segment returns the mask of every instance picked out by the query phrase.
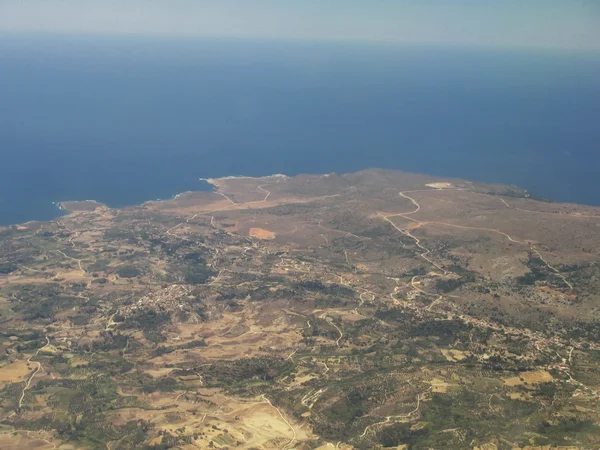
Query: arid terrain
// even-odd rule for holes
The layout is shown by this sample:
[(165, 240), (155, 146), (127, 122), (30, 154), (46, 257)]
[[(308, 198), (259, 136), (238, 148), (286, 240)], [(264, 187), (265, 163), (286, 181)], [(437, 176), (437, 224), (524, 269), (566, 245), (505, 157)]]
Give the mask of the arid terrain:
[(214, 192), (187, 192), (170, 199), (116, 210), (94, 202), (63, 202), (68, 214), (53, 222), (32, 222), (0, 230), (0, 449), (73, 449), (318, 449), (600, 449), (600, 209), (536, 199), (520, 188), (369, 169), (355, 174), (213, 178)]

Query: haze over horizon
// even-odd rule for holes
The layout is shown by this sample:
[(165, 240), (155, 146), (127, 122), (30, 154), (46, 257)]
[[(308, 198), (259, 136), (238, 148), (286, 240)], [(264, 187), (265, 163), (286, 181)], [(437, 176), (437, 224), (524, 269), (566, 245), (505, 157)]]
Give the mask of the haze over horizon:
[(32, 0), (26, 2), (2, 0), (0, 4), (0, 31), (24, 34), (35, 32), (122, 35), (142, 35), (172, 37), (182, 36), (254, 39), (386, 42), (435, 45), (496, 47), (510, 49), (556, 49), (600, 53), (600, 2), (585, 0), (550, 0), (525, 2), (510, 0), (499, 2), (460, 0), (451, 2), (439, 0), (411, 1), (381, 0), (376, 3), (353, 0), (333, 0), (326, 2), (311, 0), (296, 2), (285, 0), (259, 0), (251, 2), (236, 0), (209, 1), (201, 0), (177, 0), (166, 2), (129, 1), (125, 3), (116, 1)]

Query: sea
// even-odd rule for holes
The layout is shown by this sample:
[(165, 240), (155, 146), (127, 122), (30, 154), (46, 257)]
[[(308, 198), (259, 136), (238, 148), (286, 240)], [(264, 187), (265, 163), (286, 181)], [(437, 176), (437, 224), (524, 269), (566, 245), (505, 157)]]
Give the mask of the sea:
[(375, 167), (517, 185), (533, 193), (559, 201), (600, 205), (600, 54), (547, 50), (511, 50), (349, 42), (337, 43), (286, 41), (3, 33), (0, 37), (0, 224), (5, 225), (35, 220), (50, 220), (62, 214), (55, 204), (60, 201), (94, 199), (115, 208), (170, 197), (182, 191), (211, 189), (201, 178), (235, 175), (261, 176), (277, 173), (344, 173)]

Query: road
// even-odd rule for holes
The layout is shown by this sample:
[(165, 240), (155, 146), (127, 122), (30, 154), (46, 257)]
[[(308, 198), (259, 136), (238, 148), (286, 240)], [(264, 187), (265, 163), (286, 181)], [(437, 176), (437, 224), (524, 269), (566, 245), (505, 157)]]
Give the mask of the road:
[[(533, 252), (535, 252), (543, 263), (552, 271), (558, 275), (571, 291), (575, 286), (565, 278), (559, 270), (549, 264), (536, 247), (529, 241), (519, 240), (504, 232), (499, 230), (488, 228), (467, 226), (437, 221), (420, 221), (408, 216), (420, 211), (421, 205), (413, 198), (405, 194), (413, 191), (399, 192), (400, 196), (411, 201), (416, 208), (412, 211), (401, 213), (397, 213), (383, 216), (383, 219), (392, 225), (398, 231), (414, 240), (417, 247), (423, 251), (420, 256), (445, 274), (449, 272), (426, 256), (432, 252), (422, 245), (420, 240), (415, 236), (411, 234), (408, 230), (400, 228), (389, 218), (399, 216), (417, 223), (421, 226), (431, 225), (435, 225), (451, 227), (462, 229), (489, 232), (498, 234), (505, 237), (511, 242), (516, 244), (529, 246)], [(501, 199), (504, 204), (510, 207), (507, 202)]]
[(230, 202), (231, 204), (236, 205), (236, 202), (235, 202), (229, 197), (225, 194), (221, 192), (215, 192), (218, 194), (222, 196)]
[[(30, 388), (31, 382), (33, 379), (41, 369), (41, 363), (33, 361), (33, 363), (37, 364), (37, 368), (28, 379), (19, 399), (18, 404), (17, 411), (21, 410), (22, 405), (25, 395), (26, 391)], [(46, 335), (46, 344), (38, 349), (35, 354), (31, 356), (27, 359), (27, 363), (31, 363), (32, 358), (36, 357), (43, 348), (47, 347), (50, 343), (49, 339)]]
[(271, 192), (263, 188), (263, 186), (268, 186), (266, 185), (260, 185), (256, 187), (259, 189), (257, 190), (259, 190), (266, 193), (266, 194), (263, 200), (261, 201), (266, 202), (268, 198), (271, 194)]
[[(575, 213), (576, 214), (570, 213), (558, 213), (542, 211), (531, 210), (515, 207), (511, 205), (503, 199), (501, 197), (500, 200), (507, 208), (529, 213), (538, 214), (557, 216), (567, 218), (571, 218), (575, 219), (580, 218), (586, 219), (589, 218), (596, 219), (600, 219), (600, 216), (596, 215), (579, 214)], [(490, 195), (488, 194), (480, 194), (483, 195)]]
[(423, 222), (408, 216), (417, 213), (421, 208), (420, 204), (413, 198), (407, 195), (403, 192), (399, 192), (400, 196), (411, 201), (416, 208), (412, 211), (401, 213), (397, 213), (383, 216), (383, 219), (389, 223), (397, 230), (404, 235), (409, 237), (414, 240), (417, 247), (423, 251), (419, 256), (441, 271), (445, 274), (448, 272), (445, 269), (430, 259), (427, 255), (431, 253), (431, 250), (424, 247), (419, 239), (410, 233), (407, 229), (403, 229), (397, 226), (390, 218), (399, 216), (417, 223), (419, 224), (423, 224)]
[(336, 341), (336, 344), (339, 348), (340, 344), (339, 343), (340, 341), (343, 337), (343, 333), (341, 329), (333, 322), (333, 320), (328, 321), (329, 323), (336, 328), (336, 330), (339, 332), (339, 336), (340, 335)]
[(295, 442), (297, 438), (297, 434), (294, 428), (281, 412), (279, 408), (275, 407), (271, 402), (265, 395), (266, 394), (262, 394), (262, 398), (274, 409), (278, 412), (279, 415), (292, 431), (293, 435), (291, 439), (287, 444), (283, 446), (281, 450), (286, 450)]
[(370, 428), (385, 424), (390, 422), (390, 421), (409, 417), (416, 413), (420, 409), (421, 401), (422, 396), (426, 393), (432, 389), (432, 386), (427, 389), (421, 393), (417, 394), (417, 404), (414, 410), (406, 414), (393, 416), (387, 416), (384, 421), (378, 422), (367, 426), (363, 432), (360, 437), (365, 437)]
[(56, 250), (57, 252), (66, 258), (73, 260), (77, 262), (80, 270), (81, 270), (82, 274), (83, 275), (87, 274), (86, 273), (81, 264), (81, 259), (77, 259), (69, 256), (60, 250)]
[(540, 253), (534, 246), (532, 246), (532, 250), (537, 254), (541, 261), (545, 263), (548, 268), (549, 268), (557, 274), (571, 290), (573, 289), (573, 285), (561, 274), (559, 270), (549, 264)]

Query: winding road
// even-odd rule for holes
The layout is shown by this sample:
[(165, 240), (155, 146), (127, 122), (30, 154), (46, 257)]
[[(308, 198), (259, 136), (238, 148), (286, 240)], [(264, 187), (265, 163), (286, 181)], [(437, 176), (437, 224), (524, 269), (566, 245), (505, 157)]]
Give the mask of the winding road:
[(390, 421), (409, 417), (419, 411), (421, 403), (422, 396), (431, 390), (432, 386), (417, 395), (417, 404), (414, 410), (406, 414), (393, 416), (387, 416), (384, 421), (378, 422), (368, 425), (360, 436), (361, 437), (365, 437), (370, 428), (385, 424), (390, 422)]
[[(537, 254), (541, 261), (563, 281), (571, 291), (574, 287), (559, 270), (549, 264), (536, 247), (529, 241), (525, 241), (516, 239), (504, 232), (494, 229), (453, 224), (445, 222), (435, 221), (420, 221), (408, 216), (420, 211), (421, 205), (413, 198), (405, 194), (414, 191), (408, 191), (404, 192), (399, 192), (400, 196), (411, 201), (416, 208), (412, 211), (402, 213), (398, 213), (382, 216), (384, 220), (391, 224), (395, 229), (414, 240), (417, 247), (423, 251), (420, 256), (445, 274), (449, 272), (426, 256), (432, 252), (422, 245), (420, 239), (411, 234), (408, 230), (398, 227), (389, 217), (399, 216), (417, 223), (421, 226), (430, 225), (437, 225), (469, 230), (482, 231), (495, 233), (507, 238), (511, 242), (516, 244), (529, 246), (531, 250)], [(501, 199), (504, 204), (510, 207), (507, 202)], [(414, 277), (411, 283), (414, 288)], [(421, 292), (426, 294), (423, 290)]]
[[(28, 379), (19, 399), (17, 409), (18, 412), (21, 408), (25, 395), (26, 391), (30, 388), (31, 383), (33, 379), (41, 369), (41, 363), (33, 360), (33, 363), (37, 364), (37, 368), (35, 370)], [(38, 349), (35, 354), (31, 356), (27, 359), (27, 363), (31, 363), (32, 358), (36, 357), (42, 349), (50, 345), (49, 339), (46, 335), (46, 344)]]
[(295, 442), (297, 438), (297, 434), (294, 428), (290, 423), (284, 416), (280, 410), (280, 409), (274, 406), (271, 402), (265, 395), (266, 394), (262, 394), (262, 398), (269, 404), (269, 406), (277, 411), (279, 415), (292, 431), (293, 435), (291, 439), (287, 444), (283, 446), (281, 450), (286, 450)]

